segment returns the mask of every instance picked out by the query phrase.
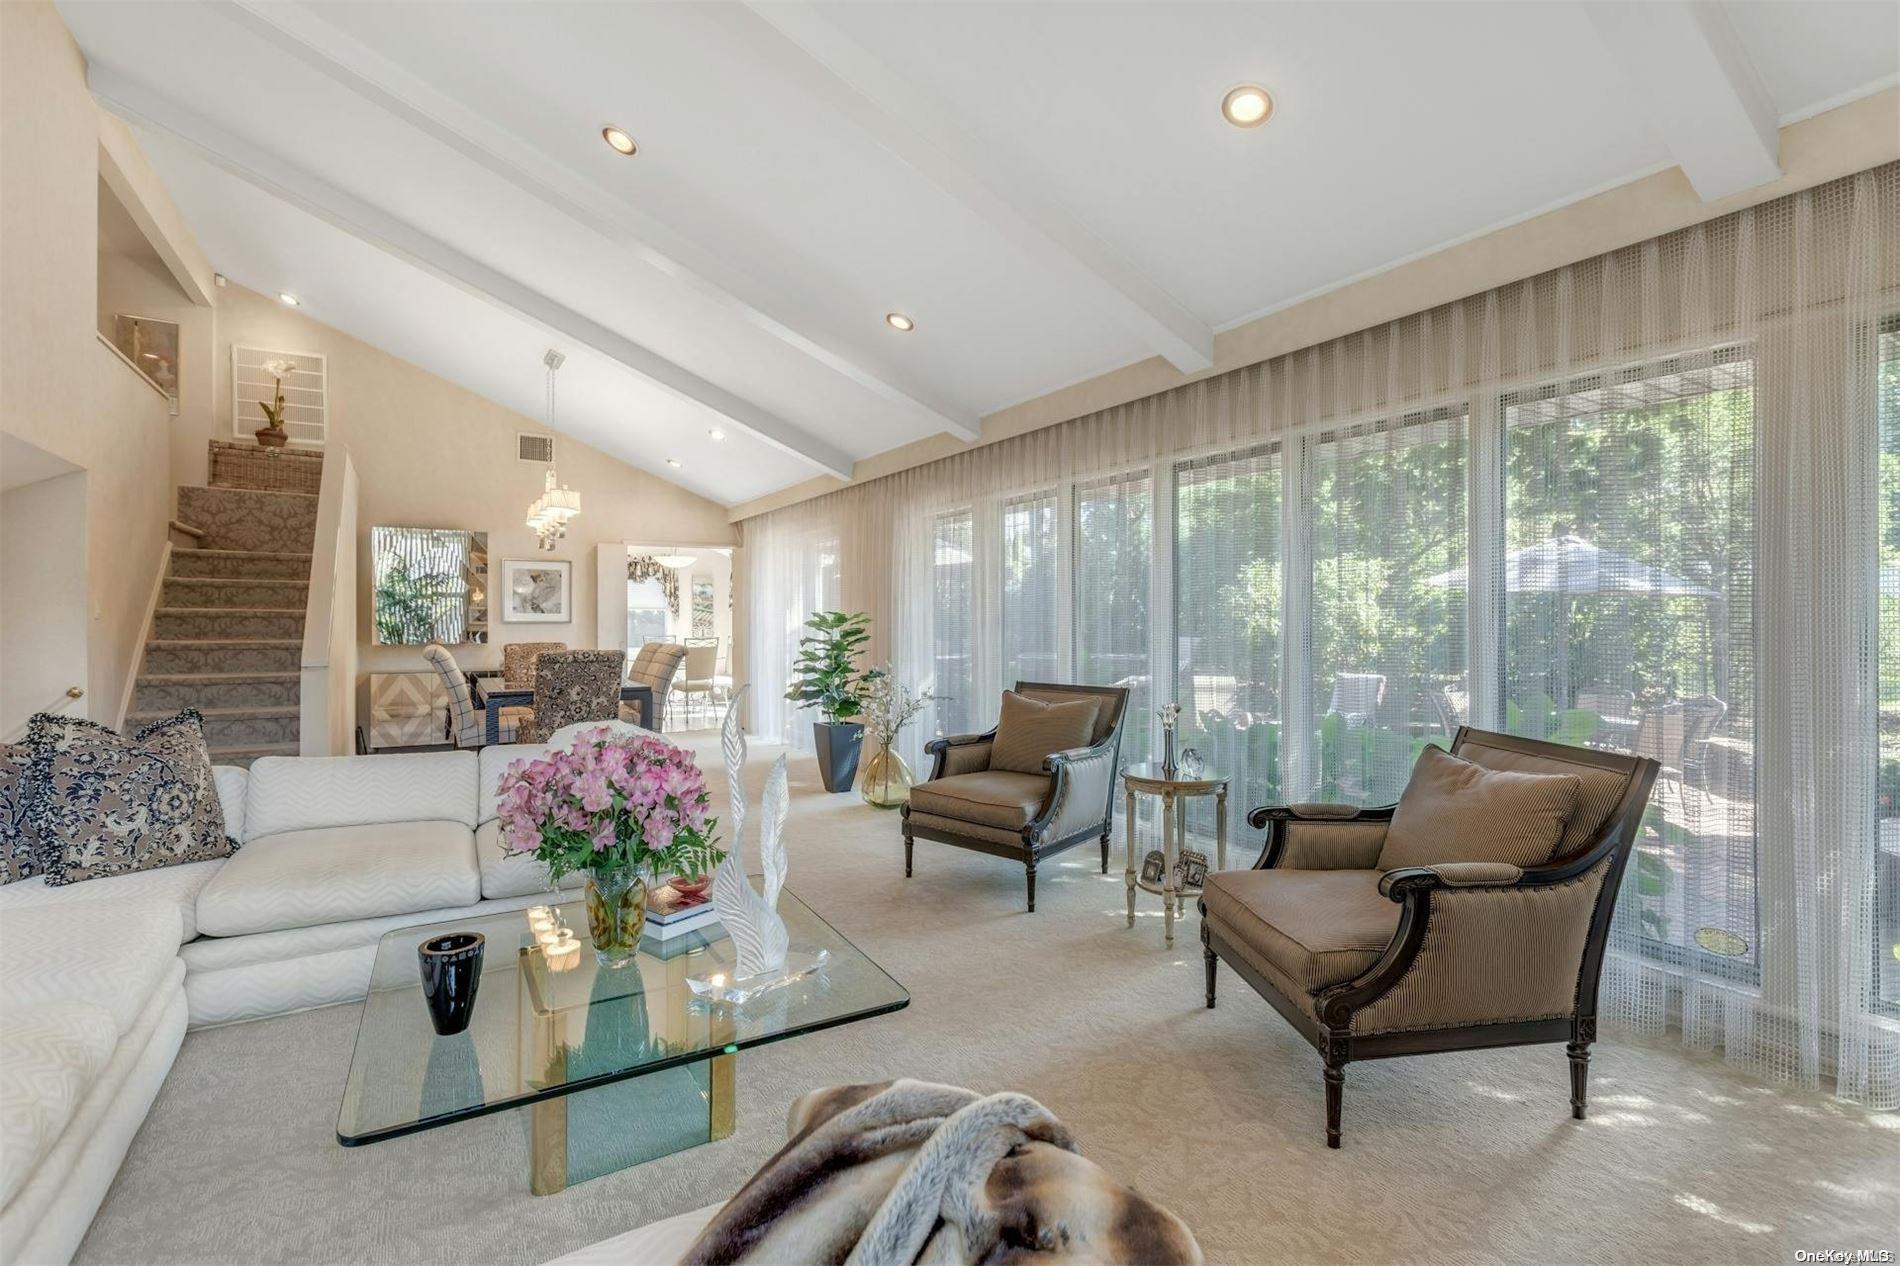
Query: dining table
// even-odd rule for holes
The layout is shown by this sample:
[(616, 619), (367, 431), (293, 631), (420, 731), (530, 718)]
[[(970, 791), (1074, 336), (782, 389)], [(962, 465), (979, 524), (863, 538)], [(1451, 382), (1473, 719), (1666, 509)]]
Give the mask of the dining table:
[[(509, 686), (498, 671), (469, 671), (466, 675), (476, 707), (482, 710), (485, 716), (485, 742), (493, 745), (502, 741), (500, 727), (502, 709), (510, 707), (533, 707), (535, 693), (532, 687)], [(620, 693), (621, 703), (639, 703), (642, 718), (652, 717), (654, 712), (652, 687), (623, 681)]]

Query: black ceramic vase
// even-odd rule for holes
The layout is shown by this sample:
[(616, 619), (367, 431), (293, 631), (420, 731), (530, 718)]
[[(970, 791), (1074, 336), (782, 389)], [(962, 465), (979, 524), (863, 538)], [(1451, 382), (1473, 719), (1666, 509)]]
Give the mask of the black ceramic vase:
[(436, 937), (419, 945), (418, 953), (423, 993), (436, 1034), (444, 1036), (462, 1033), (469, 1025), (478, 990), (486, 937), (477, 932), (459, 932)]

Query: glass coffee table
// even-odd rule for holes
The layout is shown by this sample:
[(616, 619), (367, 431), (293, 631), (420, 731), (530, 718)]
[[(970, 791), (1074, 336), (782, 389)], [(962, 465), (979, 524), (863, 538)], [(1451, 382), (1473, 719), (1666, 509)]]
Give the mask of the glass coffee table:
[[(734, 971), (735, 949), (718, 925), (661, 943), (647, 938), (634, 961), (615, 970), (598, 965), (589, 939), (583, 902), (532, 908), (539, 919), (558, 918), (579, 940), (579, 953), (548, 954), (524, 910), (394, 930), (380, 940), (336, 1128), (339, 1143), (355, 1147), (522, 1106), (530, 1110), (530, 1190), (539, 1195), (733, 1133), (737, 1053), (745, 1049), (900, 1010), (909, 1004), (908, 991), (788, 891), (778, 902), (795, 951), (829, 951), (819, 971), (740, 1005), (702, 1001), (688, 988), (687, 977)], [(416, 950), (421, 941), (453, 931), (480, 931), (487, 938), (472, 1022), (463, 1034), (438, 1037), (423, 999)]]

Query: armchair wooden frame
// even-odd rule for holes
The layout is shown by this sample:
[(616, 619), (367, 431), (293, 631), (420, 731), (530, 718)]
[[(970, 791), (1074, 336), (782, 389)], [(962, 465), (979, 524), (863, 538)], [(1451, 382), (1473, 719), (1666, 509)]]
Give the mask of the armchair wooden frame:
[[(1517, 875), (1494, 882), (1468, 882), (1451, 867), (1405, 867), (1384, 873), (1379, 891), (1403, 907), (1393, 939), (1373, 965), (1352, 979), (1317, 991), (1306, 1006), (1282, 992), (1208, 921), (1205, 897), (1200, 904), (1208, 1009), (1216, 1005), (1216, 966), (1223, 960), (1321, 1053), (1324, 1064), (1327, 1145), (1340, 1147), (1344, 1069), (1353, 1060), (1553, 1042), (1565, 1042), (1573, 1118), (1585, 1119), (1590, 1047), (1597, 1035), (1597, 992), (1617, 891), (1659, 768), (1653, 759), (1460, 728), (1450, 750), (1456, 754), (1470, 736), (1481, 736), (1486, 746), (1592, 766), (1623, 775), (1628, 780), (1618, 802), (1588, 841), (1544, 866), (1496, 868)], [(1354, 1034), (1353, 1017), (1395, 989), (1416, 964), (1432, 924), (1435, 893), (1524, 892), (1575, 881), (1607, 863), (1590, 915), (1587, 937), (1577, 970), (1573, 1007), (1567, 1016)], [(1331, 805), (1325, 815), (1310, 812), (1316, 806), (1271, 806), (1252, 809), (1247, 822), (1268, 834), (1255, 869), (1276, 869), (1286, 854), (1290, 827), (1391, 821), (1395, 805), (1344, 811)]]
[[(1095, 838), (1100, 844), (1102, 874), (1107, 874), (1119, 748), (1129, 692), (1125, 688), (1019, 681), (1014, 689), (1019, 693), (1100, 697), (1117, 708), (1110, 729), (1094, 744), (1052, 754), (1044, 760), (1043, 772), (1050, 776), (1049, 787), (1037, 811), (1018, 833), (1021, 842), (1004, 842), (973, 833), (967, 834), (914, 822), (909, 802), (902, 809), (906, 878), (912, 877), (915, 839), (931, 840), (1021, 862), (1025, 865), (1027, 912), (1035, 912), (1038, 861)], [(924, 749), (932, 758), (930, 781), (988, 767), (988, 752), (997, 732), (994, 727), (985, 733), (933, 738)]]

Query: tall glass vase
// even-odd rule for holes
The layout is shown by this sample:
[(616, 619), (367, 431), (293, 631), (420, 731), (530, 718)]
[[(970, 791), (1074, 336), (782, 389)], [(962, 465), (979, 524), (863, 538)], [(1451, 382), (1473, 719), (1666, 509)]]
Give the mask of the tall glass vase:
[(647, 886), (639, 871), (630, 866), (593, 869), (588, 874), (585, 895), (591, 940), (599, 963), (605, 967), (618, 968), (632, 962), (637, 953), (644, 927)]
[(896, 808), (906, 802), (914, 781), (912, 773), (901, 757), (888, 743), (873, 753), (860, 772), (861, 796), (866, 803), (879, 808)]

